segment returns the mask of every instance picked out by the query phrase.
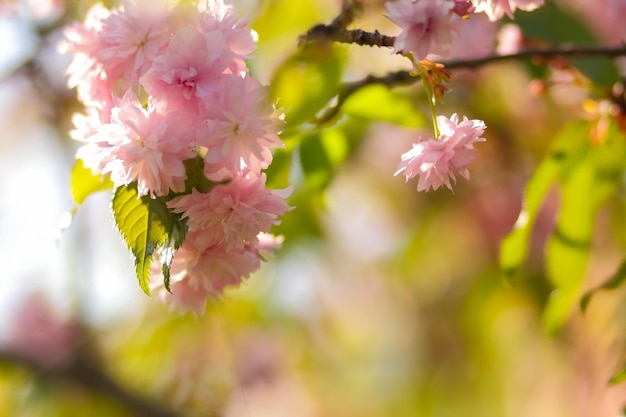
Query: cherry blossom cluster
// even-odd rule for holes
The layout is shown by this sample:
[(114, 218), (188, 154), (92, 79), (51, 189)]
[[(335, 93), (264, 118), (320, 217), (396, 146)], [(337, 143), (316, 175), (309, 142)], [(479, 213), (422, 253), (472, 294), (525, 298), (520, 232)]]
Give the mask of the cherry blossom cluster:
[[(403, 30), (394, 40), (394, 50), (409, 57), (416, 66), (426, 88), (430, 88), (429, 98), (441, 96), (443, 86), (438, 83), (432, 83), (430, 73), (437, 70), (434, 65), (418, 63), (431, 55), (442, 57), (449, 56), (453, 42), (459, 36), (463, 22), (474, 13), (483, 12), (487, 14), (490, 20), (495, 21), (506, 15), (512, 18), (516, 9), (531, 11), (543, 5), (543, 0), (400, 0), (386, 3), (387, 16)], [(444, 116), (434, 116), (435, 139), (419, 139), (412, 149), (402, 155), (396, 174), (403, 173), (407, 179), (419, 176), (417, 191), (426, 191), (446, 185), (450, 190), (458, 175), (469, 178), (467, 166), (475, 156), (474, 143), (484, 141), (481, 136), (486, 128), (484, 122), (465, 118), (461, 122), (455, 113), (450, 119)], [(434, 112), (434, 100), (430, 102)]]
[(461, 122), (457, 114), (453, 114), (450, 118), (438, 115), (437, 120), (440, 136), (436, 139), (424, 139), (420, 137), (417, 143), (413, 144), (412, 149), (402, 155), (400, 163), (395, 174), (404, 173), (407, 181), (412, 178), (418, 176), (417, 191), (427, 191), (431, 188), (435, 190), (444, 185), (452, 190), (451, 180), (455, 183), (457, 175), (469, 180), (468, 164), (474, 159), (476, 151), (473, 143), (484, 142), (485, 138), (481, 137), (486, 127), (483, 121), (477, 120), (468, 120), (465, 116)]
[[(249, 72), (245, 61), (255, 49), (255, 33), (246, 27), (247, 21), (238, 19), (232, 8), (217, 0), (207, 0), (196, 6), (166, 0), (124, 0), (122, 7), (110, 11), (98, 3), (89, 12), (84, 23), (75, 23), (66, 30), (62, 50), (75, 55), (68, 71), (68, 85), (77, 89), (78, 98), (85, 106), (85, 114), (75, 116), (72, 137), (82, 143), (76, 154), (94, 173), (110, 177), (116, 188), (136, 184), (139, 196), (168, 199), (167, 206), (187, 221), (188, 232), (172, 263), (171, 294), (154, 280), (165, 300), (182, 309), (202, 312), (207, 297), (220, 295), (226, 285), (239, 285), (245, 277), (260, 267), (262, 253), (270, 252), (281, 243), (268, 232), (290, 208), (285, 201), (291, 190), (267, 190), (263, 171), (272, 161), (271, 149), (284, 146), (278, 135), (282, 116), (267, 99), (265, 89)], [(207, 192), (186, 190), (187, 175), (185, 161), (202, 157), (204, 176), (214, 184)]]
[(458, 38), (463, 20), (468, 18), (474, 13), (485, 12), (491, 21), (499, 20), (505, 15), (513, 19), (514, 10), (532, 11), (543, 5), (543, 0), (399, 0), (385, 3), (388, 18), (403, 29), (394, 42), (394, 48), (396, 52), (412, 53), (416, 60), (424, 59), (430, 54), (436, 54), (443, 57), (448, 56), (453, 41)]

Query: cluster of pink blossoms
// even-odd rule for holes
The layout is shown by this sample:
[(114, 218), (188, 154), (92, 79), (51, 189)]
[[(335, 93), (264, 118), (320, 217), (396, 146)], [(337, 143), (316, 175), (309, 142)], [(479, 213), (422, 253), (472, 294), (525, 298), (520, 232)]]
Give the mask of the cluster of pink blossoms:
[[(389, 18), (403, 30), (395, 39), (394, 46), (395, 52), (411, 54), (416, 61), (424, 60), (432, 53), (446, 58), (450, 52), (453, 41), (458, 38), (463, 20), (475, 12), (485, 12), (493, 22), (506, 15), (512, 18), (516, 8), (527, 11), (533, 10), (543, 5), (543, 0), (401, 0), (386, 3), (386, 8)], [(455, 114), (449, 119), (444, 116), (438, 116), (436, 122), (440, 132), (438, 139), (419, 139), (412, 149), (402, 155), (396, 174), (403, 173), (408, 179), (419, 176), (417, 191), (436, 189), (444, 185), (451, 189), (451, 181), (455, 182), (458, 175), (469, 178), (467, 166), (475, 156), (474, 143), (485, 141), (481, 136), (486, 128), (484, 122), (465, 118), (459, 123), (459, 117)]]
[(410, 52), (418, 60), (425, 59), (429, 53), (445, 57), (449, 54), (452, 42), (458, 38), (463, 20), (473, 13), (482, 12), (486, 13), (491, 21), (499, 20), (505, 15), (513, 18), (514, 11), (518, 8), (525, 11), (532, 11), (543, 5), (544, 0), (401, 0), (387, 2), (385, 5), (389, 18), (403, 30), (396, 38), (394, 48), (396, 52)]
[(435, 190), (444, 185), (452, 189), (451, 180), (456, 182), (456, 176), (461, 176), (469, 180), (468, 164), (474, 159), (476, 150), (473, 145), (478, 142), (484, 142), (485, 138), (481, 137), (486, 127), (483, 121), (477, 120), (469, 120), (465, 117), (461, 122), (457, 114), (453, 114), (450, 118), (443, 116), (437, 116), (437, 122), (441, 136), (437, 139), (419, 139), (418, 143), (413, 144), (412, 149), (402, 155), (401, 160), (395, 175), (404, 173), (407, 181), (415, 176), (419, 176), (417, 191), (427, 191), (431, 188)]
[[(267, 190), (265, 176), (262, 172), (272, 161), (271, 149), (284, 146), (278, 135), (282, 116), (266, 99), (265, 88), (250, 75), (245, 61), (255, 49), (255, 34), (220, 0), (209, 0), (197, 6), (187, 5), (165, 0), (124, 0), (122, 7), (111, 11), (98, 4), (91, 9), (84, 23), (77, 23), (67, 29), (62, 49), (76, 55), (69, 69), (68, 86), (76, 87), (78, 96), (87, 109), (85, 115), (75, 115), (73, 138), (84, 143), (76, 154), (94, 173), (109, 176), (116, 188), (136, 184), (139, 195), (153, 198), (168, 197), (168, 208), (186, 219), (189, 231), (172, 264), (171, 293), (161, 289), (164, 298), (181, 309), (202, 312), (207, 297), (219, 295), (226, 285), (237, 285), (259, 267), (262, 253), (270, 252), (280, 245), (280, 240), (268, 234), (272, 226), (290, 208), (285, 201), (291, 190)], [(204, 176), (215, 184), (208, 192), (193, 191), (173, 198), (167, 196), (185, 192), (187, 176), (185, 161), (202, 157)]]

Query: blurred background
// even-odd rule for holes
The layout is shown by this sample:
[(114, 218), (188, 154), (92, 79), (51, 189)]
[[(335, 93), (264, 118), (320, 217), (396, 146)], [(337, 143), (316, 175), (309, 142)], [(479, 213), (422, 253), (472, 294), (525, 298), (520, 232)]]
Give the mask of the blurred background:
[[(306, 123), (309, 109), (292, 115), (296, 129), (287, 123), (283, 139), (288, 147), (278, 153), (268, 175), (274, 188), (296, 184), (290, 203), (296, 207), (275, 231), (286, 237), (283, 248), (240, 288), (228, 290), (223, 299), (209, 303), (204, 316), (183, 315), (144, 295), (137, 284), (131, 258), (110, 216), (110, 192), (91, 195), (66, 227), (73, 204), (68, 183), (77, 144), (68, 139), (72, 113), (82, 111), (73, 91), (66, 89), (65, 70), (71, 59), (55, 51), (65, 23), (83, 18), (92, 0), (4, 0), (0, 2), (0, 261), (0, 416), (260, 416), (605, 417), (624, 415), (626, 386), (607, 383), (624, 364), (626, 310), (623, 289), (596, 293), (584, 315), (577, 310), (557, 335), (546, 335), (541, 314), (552, 289), (544, 274), (543, 243), (553, 228), (559, 201), (557, 189), (549, 195), (533, 230), (531, 251), (518, 280), (505, 281), (498, 267), (499, 242), (511, 229), (520, 211), (525, 184), (564, 124), (583, 115), (582, 103), (591, 92), (572, 69), (516, 62), (456, 71), (440, 114), (458, 113), (487, 122), (486, 143), (478, 145), (478, 158), (470, 165), (471, 181), (460, 180), (454, 189), (417, 194), (415, 183), (393, 176), (400, 157), (420, 135), (429, 132), (428, 109), (421, 86), (397, 87), (390, 96), (384, 87), (368, 89), (345, 104), (344, 113), (320, 130)], [(341, 46), (322, 56), (297, 54), (298, 37), (315, 24), (330, 22), (342, 7), (338, 0), (244, 0), (229, 2), (260, 36), (251, 71), (282, 100), (329, 100), (333, 92), (326, 80), (348, 81), (408, 68), (408, 62), (385, 48)], [(516, 20), (524, 32), (552, 42), (589, 41), (618, 45), (625, 36), (626, 7), (616, 0), (546, 2), (545, 10), (559, 18), (546, 27), (540, 13), (517, 13)], [(623, 193), (599, 213), (585, 288), (598, 286), (619, 268), (626, 245), (626, 207)], [(504, 25), (475, 16), (453, 51), (457, 59), (493, 54)], [(400, 31), (384, 16), (383, 1), (368, 1), (353, 27), (395, 35)], [(315, 83), (307, 65), (322, 61), (321, 94), (298, 83)]]

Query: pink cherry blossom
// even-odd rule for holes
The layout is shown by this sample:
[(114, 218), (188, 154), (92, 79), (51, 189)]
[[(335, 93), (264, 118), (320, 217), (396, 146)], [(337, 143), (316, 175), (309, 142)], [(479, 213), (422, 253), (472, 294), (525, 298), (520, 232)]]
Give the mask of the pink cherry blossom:
[(256, 49), (256, 33), (245, 26), (249, 23), (249, 18), (239, 20), (234, 11), (233, 6), (226, 6), (221, 2), (216, 2), (207, 6), (202, 16), (201, 25), (203, 32), (210, 32), (216, 30), (221, 32), (225, 39), (228, 47), (232, 53), (232, 61), (229, 67), (229, 71), (235, 74), (246, 73), (248, 70), (245, 60), (251, 57), (251, 53)]
[(462, 18), (455, 12), (456, 2), (449, 0), (414, 0), (406, 1), (387, 2), (385, 5), (389, 18), (403, 30), (396, 38), (393, 49), (397, 52), (411, 52), (417, 60), (425, 59), (428, 54), (433, 53), (443, 57), (448, 56), (451, 43), (458, 35)]
[(525, 11), (532, 11), (542, 6), (545, 0), (474, 0), (473, 2), (476, 8), (476, 12), (484, 12), (489, 16), (490, 20), (495, 21), (500, 19), (505, 15), (512, 19), (515, 10), (518, 9)]
[(139, 77), (145, 73), (152, 64), (152, 60), (164, 50), (170, 38), (170, 33), (166, 22), (170, 13), (167, 6), (163, 0), (124, 0), (123, 7), (113, 13), (101, 23), (103, 28), (99, 31), (103, 46), (98, 52), (98, 59), (111, 79), (121, 80), (121, 88), (123, 92), (135, 86)]
[[(85, 114), (74, 114), (72, 118), (75, 129), (70, 132), (70, 135), (73, 139), (84, 143), (77, 151), (76, 158), (83, 160), (84, 166), (91, 169), (94, 174), (101, 174), (105, 166), (115, 158), (113, 154), (115, 149), (108, 137), (101, 135), (97, 135), (99, 129), (104, 122), (100, 118), (99, 113), (95, 107), (88, 107)], [(110, 122), (110, 113), (107, 118), (106, 123)]]
[(160, 115), (152, 108), (144, 109), (131, 92), (127, 93), (123, 99), (118, 99), (111, 116), (111, 123), (104, 124), (88, 139), (99, 146), (103, 142), (108, 142), (111, 146), (109, 159), (102, 170), (103, 175), (109, 173), (116, 187), (138, 181), (138, 191), (140, 195), (163, 196), (172, 191), (179, 192), (184, 191), (186, 175), (183, 161), (195, 156), (185, 139), (179, 132), (184, 132), (177, 123), (177, 114)]
[(220, 78), (224, 71), (231, 62), (232, 54), (226, 46), (226, 41), (223, 35), (217, 31), (202, 33), (192, 27), (183, 27), (176, 32), (170, 42), (166, 52), (154, 59), (151, 69), (139, 81), (149, 94), (157, 100), (163, 110), (176, 110), (194, 113), (198, 111), (204, 101), (210, 99), (220, 87)]
[(190, 194), (178, 197), (170, 201), (168, 205), (174, 212), (182, 214), (184, 218), (188, 218), (187, 226), (191, 232), (202, 231), (203, 246), (209, 246), (213, 244), (223, 244), (228, 249), (244, 247), (248, 243), (256, 240), (257, 235), (261, 232), (270, 232), (272, 225), (281, 223), (278, 218), (291, 209), (285, 201), (292, 189), (276, 190), (266, 190), (265, 185), (266, 179), (265, 174), (259, 175), (251, 172), (244, 176), (238, 177), (226, 184), (216, 186), (206, 193), (202, 193), (195, 190)]
[(206, 126), (206, 130), (199, 131), (198, 144), (207, 148), (205, 160), (205, 174), (209, 178), (217, 181), (237, 175), (244, 170), (259, 171), (268, 167), (272, 160), (270, 149), (284, 146), (278, 135), (280, 116), (266, 99), (265, 90), (255, 78), (249, 76), (225, 75), (220, 86), (220, 93), (214, 101), (208, 102)]
[(103, 23), (110, 15), (110, 11), (104, 8), (102, 4), (98, 3), (89, 9), (84, 23), (75, 23), (67, 27), (64, 31), (64, 39), (59, 45), (60, 52), (74, 54), (73, 60), (67, 70), (68, 78), (68, 87), (77, 89), (78, 99), (87, 106), (94, 107), (101, 111), (101, 116), (107, 115), (112, 107), (111, 92), (114, 87), (115, 80), (109, 78), (97, 56), (99, 51), (103, 48), (104, 44), (99, 35), (102, 30)]
[(41, 293), (34, 293), (26, 298), (19, 307), (11, 323), (7, 345), (3, 348), (14, 354), (34, 362), (38, 365), (51, 368), (64, 366), (72, 359), (78, 344), (80, 333), (80, 329), (77, 323), (63, 318), (56, 315), (48, 300)]
[(474, 143), (486, 141), (482, 136), (486, 127), (483, 121), (477, 120), (469, 120), (465, 117), (460, 123), (457, 114), (453, 114), (449, 119), (444, 116), (438, 116), (437, 121), (440, 131), (440, 138), (434, 139), (421, 140), (413, 145), (412, 149), (402, 155), (400, 163), (395, 174), (404, 173), (407, 181), (415, 176), (419, 176), (417, 191), (427, 191), (431, 188), (435, 190), (444, 185), (452, 190), (451, 181), (455, 182), (457, 174), (469, 180), (468, 165), (475, 156)]
[(228, 249), (223, 245), (212, 245), (204, 248), (204, 237), (202, 232), (190, 232), (182, 248), (177, 251), (171, 267), (171, 293), (167, 292), (163, 286), (158, 261), (154, 263), (153, 283), (152, 288), (160, 290), (161, 299), (182, 311), (192, 311), (200, 315), (204, 310), (206, 302), (209, 297), (217, 298), (222, 295), (226, 287), (237, 287), (252, 273), (259, 269), (261, 264), (261, 258), (260, 251), (255, 242), (244, 246), (240, 248)]

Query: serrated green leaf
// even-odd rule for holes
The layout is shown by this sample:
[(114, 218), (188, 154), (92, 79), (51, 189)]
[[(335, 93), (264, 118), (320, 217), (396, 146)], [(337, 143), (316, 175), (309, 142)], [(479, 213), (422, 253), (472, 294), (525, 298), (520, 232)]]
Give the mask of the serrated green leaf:
[(407, 127), (417, 127), (424, 126), (426, 122), (422, 114), (416, 110), (414, 104), (405, 96), (382, 85), (374, 84), (358, 90), (347, 99), (342, 106), (342, 112), (348, 115), (367, 119), (375, 121), (383, 121)]
[(164, 280), (164, 285), (167, 291), (171, 293), (170, 284), (170, 269), (176, 252), (182, 245), (187, 233), (187, 223), (186, 218), (182, 218), (180, 214), (174, 213), (167, 208), (165, 199), (161, 198), (149, 201), (155, 215), (166, 228), (167, 239), (158, 247), (159, 257), (161, 263)]
[(499, 258), (500, 267), (507, 278), (512, 279), (525, 260), (529, 249), (529, 241), (533, 226), (541, 208), (545, 197), (550, 189), (554, 186), (558, 178), (565, 176), (582, 156), (581, 150), (587, 140), (589, 129), (588, 123), (582, 122), (576, 122), (566, 126), (556, 139), (549, 155), (539, 166), (528, 183), (526, 189), (522, 209), (513, 229), (504, 239), (501, 244)]
[[(175, 250), (179, 248), (183, 241), (186, 234), (186, 225), (179, 215), (172, 213), (167, 207), (165, 198), (158, 198), (154, 199), (147, 196), (139, 197), (136, 182), (128, 186), (119, 187), (116, 191), (113, 199), (112, 206), (114, 217), (117, 227), (135, 258), (136, 273), (140, 287), (146, 294), (150, 296), (149, 282), (152, 257), (155, 249), (159, 249), (165, 258), (162, 265), (164, 273), (169, 277), (169, 269)], [(169, 281), (165, 284), (169, 288)]]
[(71, 191), (73, 199), (76, 205), (80, 205), (92, 194), (99, 191), (110, 190), (113, 188), (113, 183), (109, 178), (94, 174), (90, 169), (85, 167), (83, 160), (77, 159), (72, 169), (70, 179)]

